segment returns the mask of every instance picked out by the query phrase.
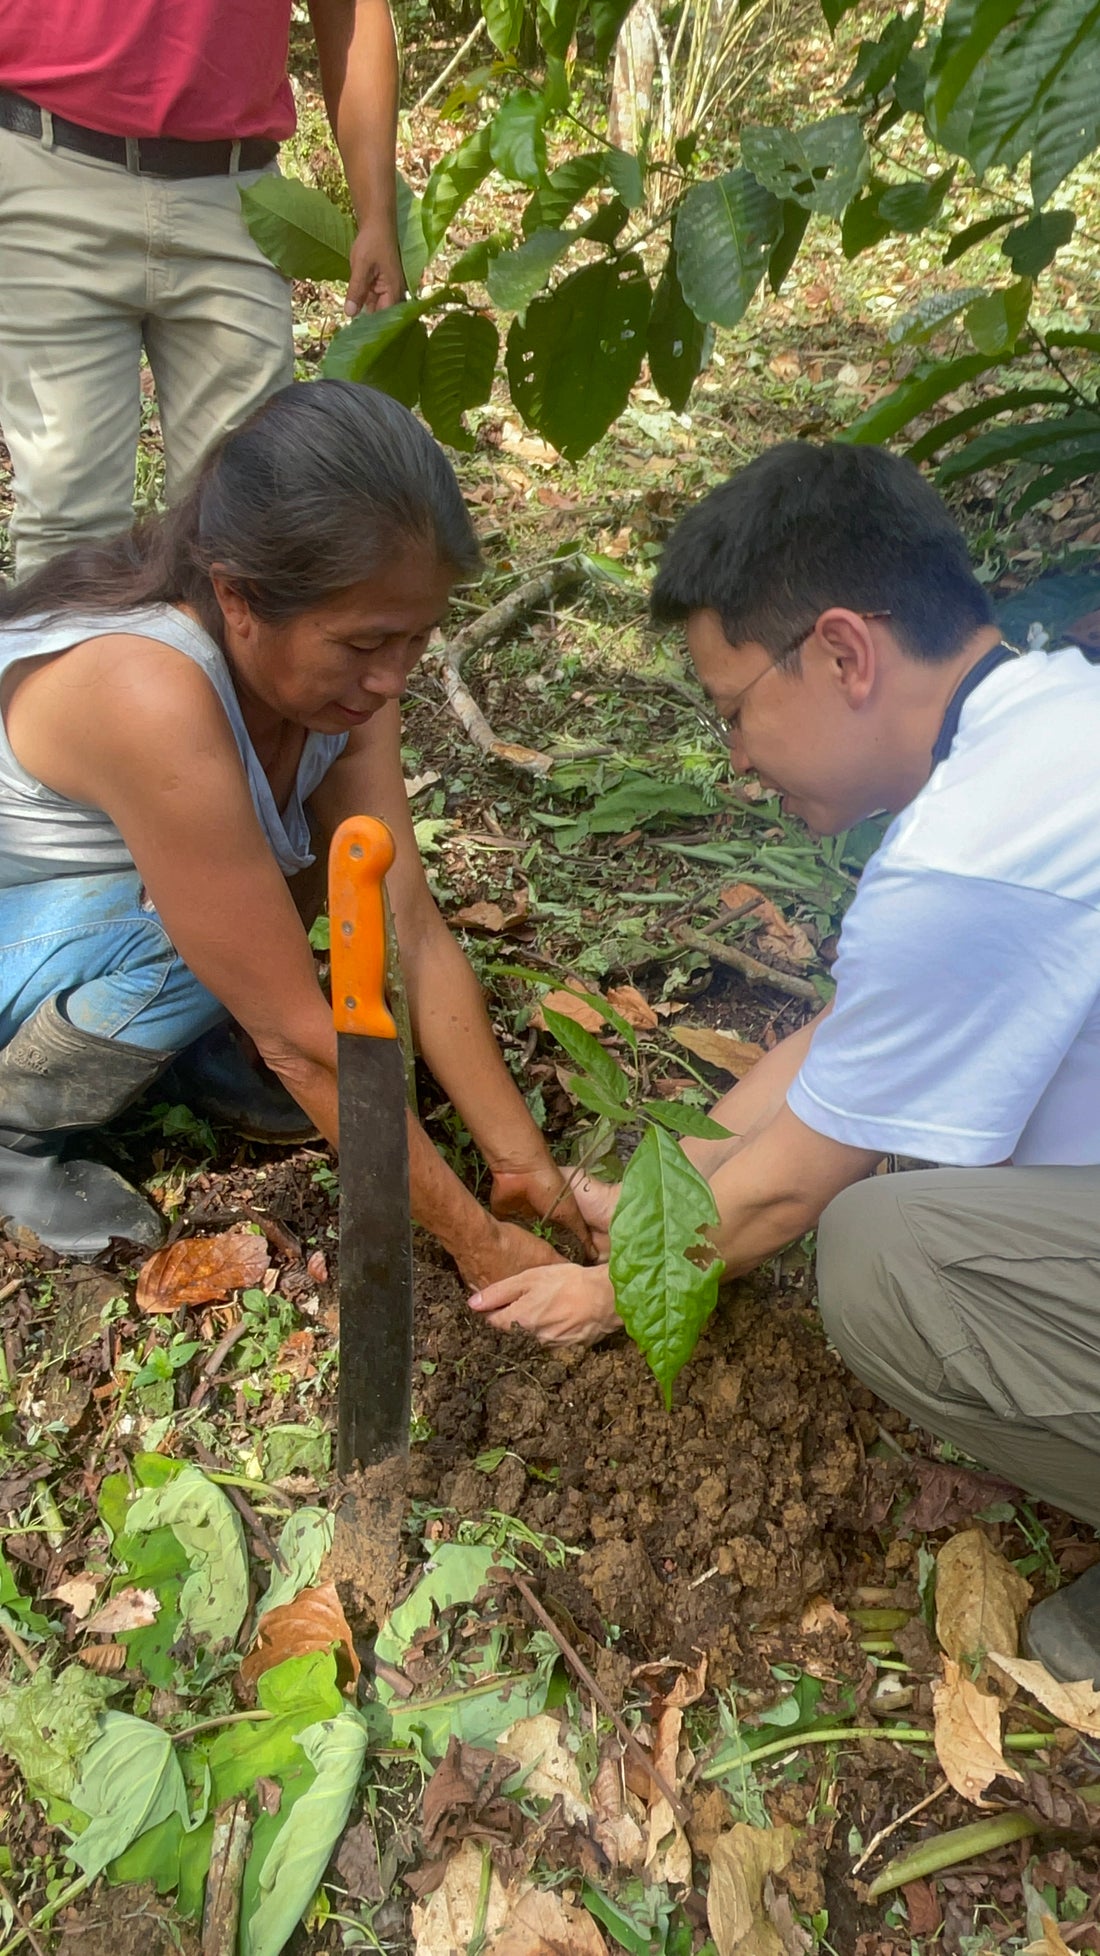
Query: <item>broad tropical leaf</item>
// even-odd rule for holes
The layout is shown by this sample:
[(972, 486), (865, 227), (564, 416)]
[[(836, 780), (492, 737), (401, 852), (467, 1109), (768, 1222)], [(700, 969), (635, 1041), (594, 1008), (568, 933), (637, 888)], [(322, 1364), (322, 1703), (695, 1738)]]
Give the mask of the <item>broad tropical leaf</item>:
[(697, 184), (686, 196), (677, 216), (674, 234), (680, 284), (686, 300), (700, 321), (731, 327), (739, 322), (766, 270), (770, 253), (783, 228), (782, 203), (747, 170), (739, 167), (718, 178)]
[(929, 85), (932, 108), (941, 121), (948, 115), (977, 68), (998, 37), (1019, 12), (1019, 0), (951, 0), (945, 14), (942, 31), (932, 59)]
[(522, 33), (524, 17), (524, 0), (482, 0), (482, 12), (490, 39), (500, 52), (506, 55), (511, 53), (518, 44)]
[(368, 364), (364, 364), (361, 377), (371, 386), (389, 395), (411, 410), (419, 400), (428, 336), (427, 330), (420, 318), (412, 318), (396, 337), (383, 341)]
[(545, 287), (551, 271), (575, 240), (576, 233), (554, 229), (535, 230), (519, 247), (499, 253), (488, 266), (486, 280), (490, 297), (502, 310), (523, 313), (534, 297)]
[(650, 1127), (628, 1165), (612, 1221), (609, 1271), (619, 1315), (632, 1339), (638, 1345), (662, 1388), (666, 1406), (670, 1407), (672, 1383), (693, 1352), (701, 1330), (717, 1301), (721, 1264), (697, 1262), (688, 1252), (704, 1252), (705, 1231), (718, 1222), (718, 1211), (708, 1183), (689, 1162), (676, 1142), (661, 1128)]
[(397, 222), (402, 264), (409, 292), (415, 293), (426, 266), (428, 255), (421, 216), (421, 199), (415, 195), (399, 171), (397, 177)]
[(658, 1126), (677, 1135), (703, 1139), (728, 1139), (730, 1131), (707, 1115), (703, 1110), (687, 1102), (680, 1103), (661, 1100), (649, 1100), (642, 1103), (641, 1111)]
[(887, 89), (911, 51), (923, 24), (924, 10), (922, 3), (907, 14), (899, 12), (893, 15), (878, 39), (866, 39), (860, 42), (856, 65), (843, 90), (844, 99), (862, 99), (870, 103)]
[(1040, 405), (1063, 405), (1067, 398), (1064, 390), (1034, 388), (1009, 390), (980, 400), (935, 425), (906, 450), (909, 459), (919, 463), (927, 460), (953, 441), (1001, 413), (1017, 411), (1021, 408)]
[(564, 60), (568, 55), (573, 39), (580, 10), (580, 0), (538, 0), (537, 13), (539, 40), (547, 56), (554, 60)]
[(531, 90), (520, 89), (506, 98), (490, 126), (490, 149), (492, 161), (504, 177), (513, 182), (538, 186), (546, 175), (546, 146), (544, 128), (547, 115), (547, 106), (541, 95)]
[(982, 469), (1008, 462), (1079, 464), (1078, 473), (1084, 474), (1095, 465), (1100, 446), (1100, 415), (1078, 409), (1063, 416), (990, 430), (974, 439), (962, 450), (946, 459), (939, 471), (939, 480), (944, 483), (956, 480)]
[(625, 1103), (629, 1090), (629, 1081), (623, 1069), (595, 1035), (565, 1015), (543, 1005), (543, 1017), (546, 1028), (564, 1049), (572, 1060), (594, 1079), (620, 1108)]
[(604, 171), (607, 179), (629, 210), (639, 209), (644, 202), (645, 194), (642, 170), (638, 156), (611, 145), (603, 155)]
[(791, 199), (811, 211), (838, 218), (857, 194), (869, 172), (869, 157), (859, 116), (852, 114), (835, 116), (796, 130), (748, 124), (741, 131), (741, 152), (745, 164), (759, 182), (781, 199)]
[(550, 294), (533, 300), (523, 321), (514, 320), (507, 343), (507, 371), (513, 400), (526, 421), (571, 460), (583, 455), (622, 412), (640, 368), (651, 302), (650, 289), (640, 261), (633, 255), (584, 267), (567, 278)]
[(998, 355), (1010, 354), (1028, 316), (1032, 292), (1031, 279), (1021, 278), (1008, 287), (989, 292), (974, 300), (967, 308), (965, 319), (967, 331), (976, 349), (983, 354)]
[(1095, 148), (1100, 137), (1100, 91), (1096, 86), (1097, 65), (1100, 60), (1100, 0), (1039, 0), (1017, 33), (997, 50), (985, 76), (969, 130), (967, 152), (974, 167), (982, 173), (995, 162), (1012, 168), (1030, 149), (1032, 193), (1037, 206), (1044, 204), (1075, 164)]
[(677, 412), (684, 410), (696, 377), (708, 360), (714, 331), (698, 319), (684, 298), (677, 273), (675, 249), (672, 245), (655, 292), (648, 328), (647, 353), (652, 381)]
[(468, 138), (455, 150), (442, 158), (432, 171), (421, 201), (420, 219), (429, 260), (433, 256), (458, 211), (492, 168), (491, 125), (485, 125)]
[(954, 235), (943, 256), (942, 263), (946, 266), (955, 262), (975, 245), (998, 230), (1006, 227), (1014, 222), (1016, 212), (996, 214), (977, 221)]
[(474, 443), (462, 420), (463, 411), (486, 401), (491, 393), (499, 348), (498, 333), (490, 320), (480, 313), (457, 311), (446, 314), (433, 331), (426, 350), (421, 383), (421, 408), (437, 439), (458, 448), (470, 449)]
[(1067, 209), (1056, 209), (1038, 213), (1022, 225), (1009, 230), (1000, 248), (1018, 277), (1035, 278), (1046, 268), (1061, 247), (1069, 241), (1076, 224), (1075, 212)]
[(794, 262), (806, 231), (811, 213), (807, 207), (794, 201), (785, 201), (782, 206), (782, 228), (768, 259), (768, 281), (773, 293), (778, 294)]
[(94, 1877), (125, 1851), (140, 1834), (176, 1813), (185, 1827), (190, 1824), (185, 1781), (169, 1734), (145, 1720), (116, 1712), (103, 1713), (99, 1735), (83, 1759), (81, 1773), (71, 1796), (74, 1807), (89, 1816), (90, 1825), (66, 1851), (86, 1875)]
[(596, 58), (601, 64), (607, 61), (613, 49), (620, 29), (634, 0), (592, 0), (588, 10), (594, 33)]
[(366, 1752), (368, 1728), (351, 1710), (306, 1728), (298, 1734), (298, 1742), (316, 1773), (315, 1779), (294, 1806), (269, 1849), (259, 1873), (259, 1900), (242, 1933), (245, 1956), (277, 1956), (305, 1913), (348, 1818)]
[(251, 235), (265, 254), (287, 277), (346, 282), (350, 275), (350, 253), (355, 234), (354, 221), (318, 189), (289, 177), (275, 175), (259, 177), (253, 185), (239, 190), (243, 217)]
[(846, 429), (840, 438), (856, 442), (879, 443), (887, 441), (904, 427), (918, 414), (922, 414), (955, 389), (974, 380), (997, 362), (993, 357), (975, 353), (937, 364), (930, 371), (908, 377), (887, 397), (871, 406)]
[(431, 308), (432, 301), (409, 300), (379, 312), (361, 312), (335, 335), (326, 351), (321, 369), (324, 377), (363, 381), (372, 381), (372, 368), (385, 348), (402, 334), (410, 323)]
[(540, 229), (560, 227), (581, 199), (597, 185), (607, 180), (605, 152), (583, 154), (567, 161), (553, 170), (527, 203), (521, 220), (524, 234), (529, 237)]

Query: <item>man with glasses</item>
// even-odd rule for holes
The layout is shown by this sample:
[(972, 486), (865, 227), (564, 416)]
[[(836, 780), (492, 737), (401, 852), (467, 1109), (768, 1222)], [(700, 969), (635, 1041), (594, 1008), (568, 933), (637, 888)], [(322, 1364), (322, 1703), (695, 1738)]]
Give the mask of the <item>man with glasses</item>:
[[(721, 1219), (712, 1237), (728, 1278), (746, 1272), (819, 1223), (818, 1294), (827, 1331), (851, 1368), (885, 1400), (1030, 1493), (1100, 1527), (1100, 671), (1075, 648), (1023, 656), (1002, 641), (956, 525), (915, 466), (880, 449), (788, 442), (761, 456), (691, 510), (668, 541), (652, 596), (656, 619), (681, 621), (702, 687), (727, 723), (733, 768), (753, 773), (817, 834), (835, 834), (881, 810), (894, 818), (865, 872), (841, 933), (833, 1009), (777, 1047), (713, 1111), (733, 1139), (682, 1144), (711, 1183)], [(606, 1265), (539, 1269), (480, 1292), (473, 1308), (558, 1344), (599, 1337), (618, 1323)], [(1029, 1647), (1061, 1678), (1100, 1680), (1100, 1565), (1031, 1613)], [(618, 1191), (583, 1183), (580, 1206), (604, 1241)], [(937, 1164), (925, 1173), (873, 1174), (891, 1154)]]

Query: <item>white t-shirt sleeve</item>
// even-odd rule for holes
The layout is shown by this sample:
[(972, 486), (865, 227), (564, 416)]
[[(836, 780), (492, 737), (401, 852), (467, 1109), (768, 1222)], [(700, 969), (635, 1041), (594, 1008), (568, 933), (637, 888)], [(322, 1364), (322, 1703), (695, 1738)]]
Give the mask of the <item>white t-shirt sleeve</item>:
[(836, 968), (837, 996), (787, 1097), (792, 1111), (811, 1129), (843, 1143), (963, 1167), (995, 1164), (1010, 1157), (1029, 1118), (1096, 1002), (1100, 967), (1100, 914), (1090, 906), (1032, 888), (949, 872), (871, 862), (845, 921)]

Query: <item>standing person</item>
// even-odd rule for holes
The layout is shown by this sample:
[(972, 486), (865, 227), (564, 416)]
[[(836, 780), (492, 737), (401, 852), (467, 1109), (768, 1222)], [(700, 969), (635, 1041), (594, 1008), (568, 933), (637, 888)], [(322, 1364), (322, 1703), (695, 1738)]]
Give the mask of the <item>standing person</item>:
[(414, 1033), (425, 1060), (468, 1126), (490, 1169), (493, 1214), (481, 1207), (409, 1117), (412, 1215), (437, 1236), (472, 1284), (491, 1282), (555, 1251), (502, 1217), (553, 1210), (586, 1236), (539, 1130), (501, 1059), (475, 976), (433, 902), (418, 855), (401, 768), (399, 699), (458, 578), (477, 566), (477, 544), (450, 463), (414, 416), (387, 396), (348, 382), (320, 381), (283, 389), (213, 450), (181, 504), (114, 543), (86, 543), (0, 595), (0, 1210), (65, 1255), (93, 1255), (113, 1238), (155, 1243), (161, 1222), (140, 1194), (81, 1150), (84, 1136), (134, 1100), (195, 1037), (233, 1016), (314, 1126), (337, 1145), (336, 1038), (304, 927), (287, 886), (349, 814), (373, 813), (387, 821), (397, 843), (389, 889)]
[[(836, 834), (880, 810), (894, 817), (843, 921), (832, 1010), (776, 1047), (713, 1111), (732, 1138), (682, 1144), (711, 1184), (720, 1219), (711, 1236), (727, 1277), (745, 1273), (818, 1224), (818, 1296), (826, 1330), (853, 1371), (891, 1405), (1035, 1495), (1100, 1528), (1100, 717), (1100, 671), (1075, 648), (1022, 655), (1003, 643), (957, 527), (914, 465), (875, 448), (791, 441), (764, 454), (691, 510), (666, 545), (652, 599), (657, 619), (683, 621), (696, 674), (728, 726), (732, 766), (756, 773), (815, 834)], [(554, 1343), (590, 1340), (618, 1323), (608, 1269), (561, 1266), (504, 1281), (471, 1300), (499, 1324), (519, 1324)], [(1031, 1613), (1029, 1646), (1060, 1678), (1100, 1680), (1100, 1566)], [(579, 1191), (590, 1225), (605, 1236), (618, 1192), (591, 1183)], [(895, 1153), (938, 1164), (926, 1172), (872, 1173)]]
[[(237, 193), (277, 167), (278, 144), (294, 131), (295, 111), (286, 66), (292, 0), (9, 0), (0, 10), (0, 421), (14, 468), (13, 550), (20, 577), (81, 539), (117, 535), (132, 522), (135, 452), (140, 422), (139, 362), (143, 347), (153, 374), (165, 447), (167, 501), (176, 502), (213, 441), (294, 376), (289, 284), (250, 238)], [(309, 0), (325, 97), (358, 220), (346, 310), (386, 308), (405, 294), (396, 229), (397, 54), (388, 0)]]

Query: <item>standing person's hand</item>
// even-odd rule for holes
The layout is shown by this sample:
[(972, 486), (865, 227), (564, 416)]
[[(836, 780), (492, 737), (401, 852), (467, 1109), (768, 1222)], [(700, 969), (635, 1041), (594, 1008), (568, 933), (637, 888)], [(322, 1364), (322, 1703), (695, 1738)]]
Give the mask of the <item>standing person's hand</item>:
[(345, 316), (353, 317), (363, 310), (376, 312), (401, 302), (407, 294), (397, 235), (391, 218), (382, 219), (369, 219), (360, 226), (351, 250), (351, 272), (344, 305)]

